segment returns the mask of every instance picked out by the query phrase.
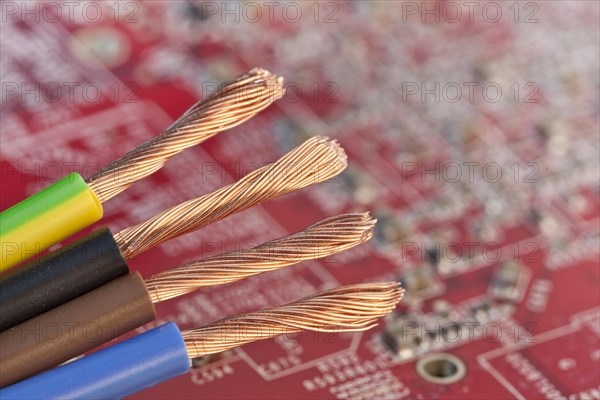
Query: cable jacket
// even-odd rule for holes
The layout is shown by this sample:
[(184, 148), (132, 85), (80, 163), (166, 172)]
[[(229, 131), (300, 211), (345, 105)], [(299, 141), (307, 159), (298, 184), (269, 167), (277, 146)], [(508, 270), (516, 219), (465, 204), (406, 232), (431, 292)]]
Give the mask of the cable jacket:
[(16, 269), (0, 280), (0, 331), (3, 331), (22, 322), (67, 302), (129, 272), (127, 264), (123, 258), (111, 233), (106, 227), (86, 236), (71, 244), (63, 247), (38, 259)]
[(72, 173), (43, 190), (8, 209), (0, 213), (0, 242), (1, 248), (0, 271), (7, 269), (35, 255), (97, 221), (102, 218), (103, 213), (100, 201), (79, 174)]
[(71, 301), (9, 329), (0, 334), (0, 386), (3, 387), (55, 366), (153, 320), (156, 316), (153, 304), (139, 273), (135, 272), (116, 279)]
[(128, 340), (21, 382), (0, 390), (0, 399), (33, 399), (37, 398), (52, 399), (110, 399), (121, 398), (185, 373), (189, 370), (190, 362), (180, 331), (174, 323), (168, 323)]

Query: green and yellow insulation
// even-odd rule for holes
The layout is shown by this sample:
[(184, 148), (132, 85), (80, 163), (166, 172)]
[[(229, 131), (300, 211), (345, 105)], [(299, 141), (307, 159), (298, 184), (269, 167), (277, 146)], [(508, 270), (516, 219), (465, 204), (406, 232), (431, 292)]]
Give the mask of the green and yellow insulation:
[(76, 173), (72, 173), (47, 188), (6, 210), (0, 213), (0, 271), (3, 271), (35, 255), (53, 245), (60, 242), (84, 228), (101, 219), (103, 214), (102, 206), (99, 200), (80, 175)]

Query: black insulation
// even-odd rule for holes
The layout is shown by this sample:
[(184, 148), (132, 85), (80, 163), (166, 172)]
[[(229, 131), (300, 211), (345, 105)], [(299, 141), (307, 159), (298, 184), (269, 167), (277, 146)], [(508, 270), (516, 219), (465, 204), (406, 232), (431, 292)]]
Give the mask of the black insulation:
[(128, 266), (121, 254), (112, 234), (108, 228), (102, 228), (72, 243), (20, 267), (0, 280), (0, 332), (5, 330), (73, 299), (129, 272)]

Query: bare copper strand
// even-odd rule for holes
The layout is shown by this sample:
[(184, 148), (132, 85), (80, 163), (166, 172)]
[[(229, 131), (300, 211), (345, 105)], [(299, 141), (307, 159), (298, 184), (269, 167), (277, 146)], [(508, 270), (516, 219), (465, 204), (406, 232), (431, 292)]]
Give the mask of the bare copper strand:
[(188, 110), (163, 133), (147, 141), (87, 179), (87, 183), (97, 196), (101, 202), (108, 200), (127, 188), (135, 182), (157, 171), (172, 157), (187, 148), (198, 144), (220, 132), (234, 127), (249, 119), (275, 101), (284, 95), (283, 80), (265, 70), (256, 68), (225, 85), (204, 100), (197, 103)]
[(386, 283), (374, 283), (346, 286), (316, 294), (293, 303), (271, 309), (231, 317), (215, 322), (203, 327), (182, 332), (189, 356), (193, 358), (220, 352), (259, 340), (265, 339), (286, 333), (292, 333), (304, 330), (323, 332), (343, 332), (368, 330), (376, 325), (375, 320), (392, 311), (403, 296), (404, 290), (400, 288), (398, 283), (390, 282)]
[(296, 264), (302, 261), (326, 257), (345, 250), (371, 239), (376, 221), (367, 213), (351, 213), (328, 218), (317, 223), (300, 232), (262, 244), (251, 249), (234, 251), (190, 262), (180, 267), (160, 273), (146, 280), (146, 286), (154, 303), (159, 302), (191, 292), (201, 287), (228, 283), (243, 279), (250, 276)]
[(125, 259), (129, 259), (154, 246), (165, 241), (196, 230), (238, 212), (273, 198), (328, 179), (340, 173), (347, 165), (346, 155), (337, 142), (323, 137), (313, 137), (275, 162), (255, 170), (236, 182), (204, 196), (185, 202), (162, 212), (144, 222), (126, 229), (114, 235), (120, 250)]

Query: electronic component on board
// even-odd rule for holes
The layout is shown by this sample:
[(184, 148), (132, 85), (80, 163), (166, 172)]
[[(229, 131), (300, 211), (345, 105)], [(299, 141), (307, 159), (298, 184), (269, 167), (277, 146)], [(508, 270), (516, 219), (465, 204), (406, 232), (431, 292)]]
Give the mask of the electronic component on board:
[(498, 300), (517, 302), (523, 297), (530, 275), (529, 269), (519, 263), (512, 261), (506, 261), (498, 265), (494, 270), (488, 289), (490, 296)]

